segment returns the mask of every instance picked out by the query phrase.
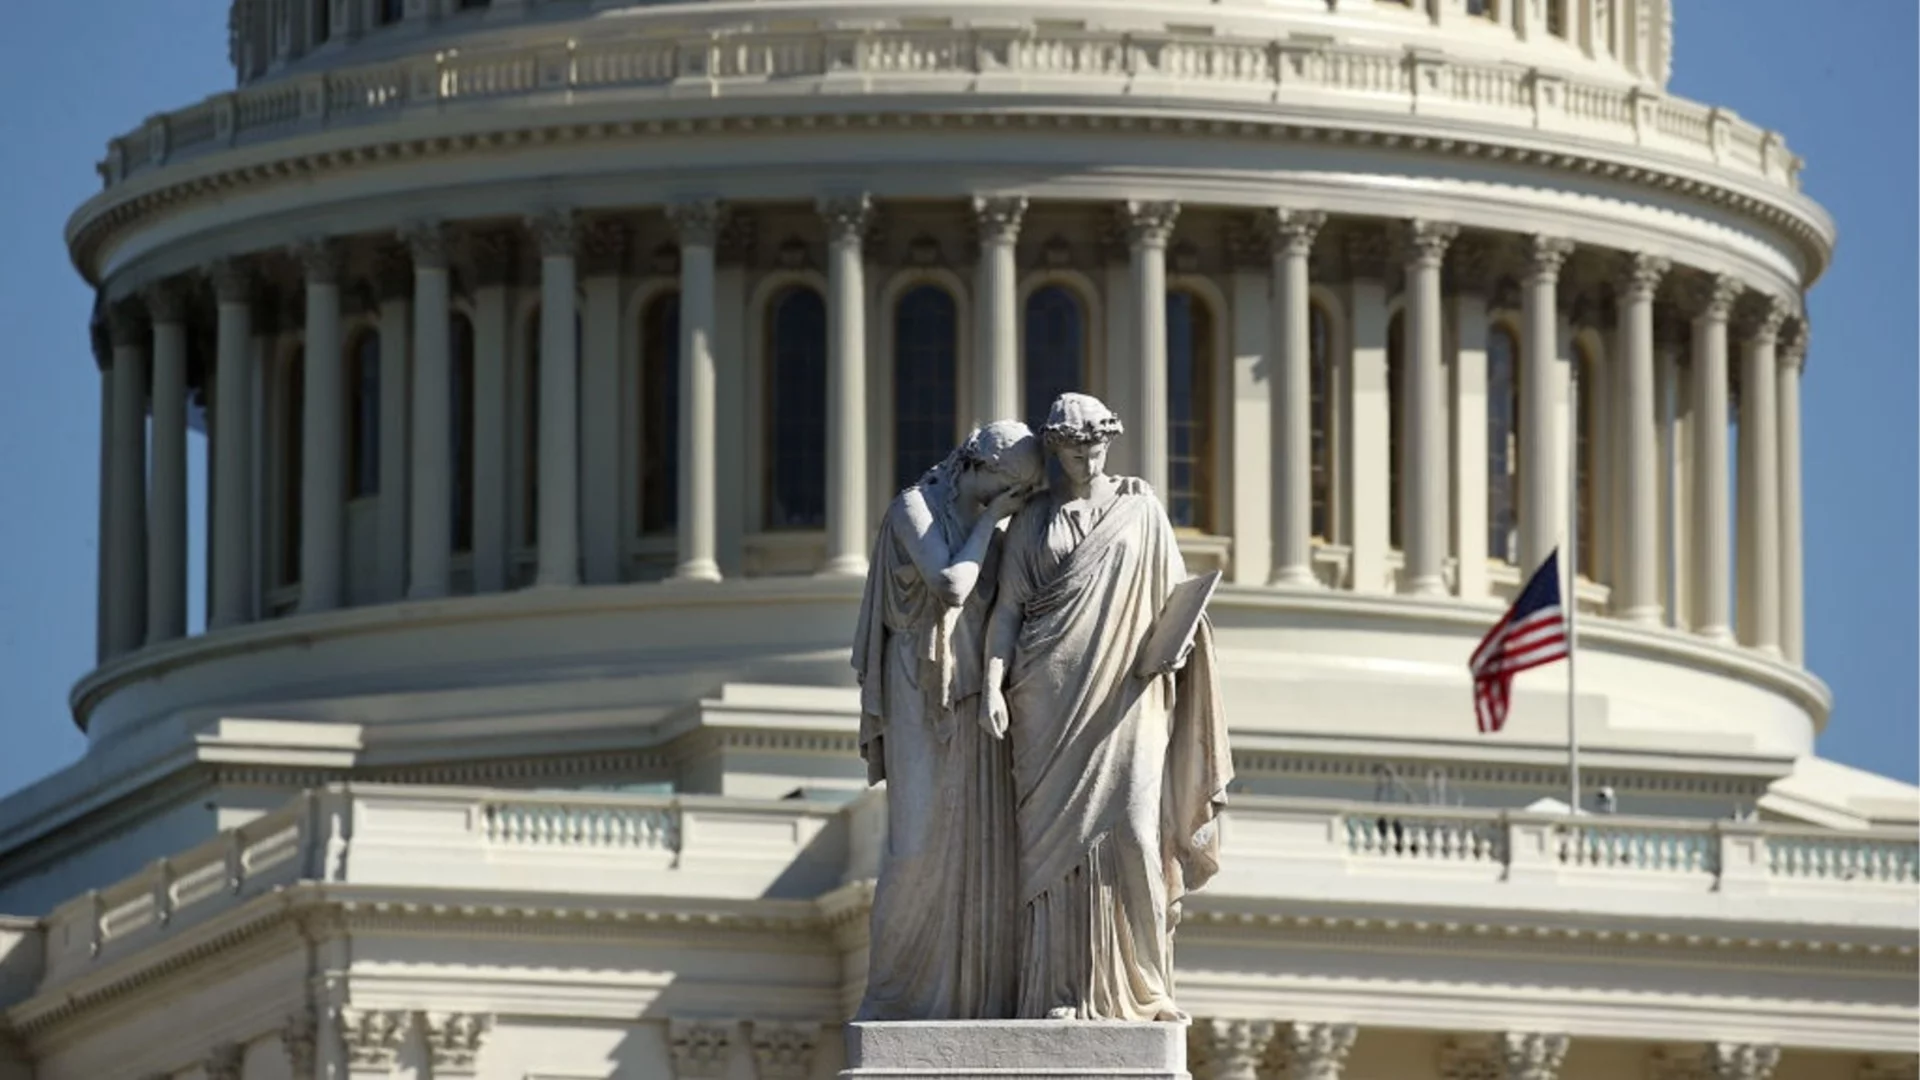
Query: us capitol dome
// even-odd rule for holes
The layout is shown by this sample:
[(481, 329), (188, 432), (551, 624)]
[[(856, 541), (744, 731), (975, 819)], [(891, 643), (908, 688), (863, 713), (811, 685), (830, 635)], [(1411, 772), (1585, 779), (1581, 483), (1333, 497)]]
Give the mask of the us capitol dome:
[[(1781, 135), (1665, 90), (1674, 54), (1669, 0), (1168, 0), (933, 3), (926, 0), (234, 0), (230, 20), (235, 89), (159, 113), (108, 142), (97, 192), (67, 225), (73, 265), (99, 292), (91, 330), (101, 389), (99, 664), (71, 694), (85, 756), (0, 805), (0, 1068), (4, 1080), (829, 1078), (841, 1064), (840, 1026), (859, 999), (884, 805), (865, 785), (848, 648), (874, 527), (889, 498), (981, 420), (1038, 417), (1062, 390), (1096, 393), (1127, 421), (1111, 468), (1145, 478), (1166, 501), (1190, 569), (1225, 571), (1213, 608), (1238, 780), (1223, 824), (1225, 871), (1187, 906), (1177, 945), (1196, 1078), (1844, 1080), (1916, 1076), (1916, 792), (1813, 755), (1832, 697), (1805, 663), (1801, 384), (1812, 341), (1802, 298), (1833, 256), (1834, 231)], [(1505, 732), (1476, 734), (1466, 658), (1536, 564), (1560, 548), (1581, 617), (1575, 706), (1588, 804), (1568, 813), (1564, 668), (1521, 676)], [(205, 547), (207, 627), (188, 632), (188, 553)], [(207, 452), (207, 518), (188, 520), (188, 448)]]

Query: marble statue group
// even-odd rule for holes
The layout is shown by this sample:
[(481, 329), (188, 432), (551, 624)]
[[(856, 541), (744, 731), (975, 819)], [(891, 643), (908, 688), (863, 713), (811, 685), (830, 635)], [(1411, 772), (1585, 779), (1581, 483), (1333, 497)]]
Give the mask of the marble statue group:
[(1094, 397), (1070, 392), (1054, 402), (1040, 434), (1013, 420), (986, 424), (893, 500), (881, 523), (862, 604), (852, 660), (861, 686), (861, 745), (872, 783), (885, 779), (889, 833), (873, 905), (868, 985), (859, 1020), (1183, 1020), (1173, 996), (1173, 933), (1185, 894), (1204, 885), (1218, 867), (1217, 817), (1232, 770), (1203, 592), (1192, 588), (1160, 498), (1142, 480), (1106, 474), (1107, 447), (1123, 432), (1120, 419)]

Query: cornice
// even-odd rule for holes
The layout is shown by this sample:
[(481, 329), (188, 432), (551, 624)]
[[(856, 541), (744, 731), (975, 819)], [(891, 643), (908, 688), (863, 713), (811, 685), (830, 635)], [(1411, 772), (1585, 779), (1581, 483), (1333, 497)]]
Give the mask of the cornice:
[[(286, 136), (218, 143), (222, 148), (132, 174), (81, 206), (68, 225), (69, 248), (82, 275), (97, 281), (99, 253), (116, 237), (184, 207), (382, 164), (450, 163), (504, 152), (701, 136), (738, 138), (819, 130), (914, 131), (1003, 127), (1054, 134), (1115, 131), (1162, 137), (1203, 136), (1400, 149), (1606, 178), (1699, 199), (1788, 235), (1812, 269), (1804, 287), (1823, 269), (1833, 244), (1833, 223), (1817, 205), (1793, 189), (1715, 163), (1550, 125), (1529, 126), (1416, 111), (1411, 115), (1324, 109), (1285, 101), (1273, 107), (1285, 80), (1274, 81), (1257, 101), (1244, 95), (1267, 84), (1221, 89), (1216, 100), (1198, 96), (1206, 83), (1178, 83), (1179, 93), (1010, 92), (980, 78), (985, 87), (959, 94), (854, 84), (825, 97), (771, 101), (745, 96), (750, 90), (720, 92), (724, 79), (694, 102), (651, 96), (635, 99), (635, 109), (608, 110), (623, 87), (582, 87), (580, 101), (556, 105), (527, 92), (534, 105), (476, 113), (457, 97), (434, 103), (463, 119), (423, 132), (413, 104), (391, 115), (377, 111), (347, 114), (348, 124), (294, 112)], [(1272, 43), (1224, 40), (1208, 44), (1267, 52)], [(715, 39), (755, 48), (753, 33)], [(1664, 99), (1652, 94), (1643, 104), (1656, 110)], [(863, 106), (845, 94), (866, 95), (874, 104)], [(287, 88), (296, 98), (319, 88)], [(1405, 58), (1386, 54), (1386, 62), (1397, 67)], [(218, 109), (237, 109), (229, 95)], [(1048, 72), (1021, 67), (1007, 74)]]

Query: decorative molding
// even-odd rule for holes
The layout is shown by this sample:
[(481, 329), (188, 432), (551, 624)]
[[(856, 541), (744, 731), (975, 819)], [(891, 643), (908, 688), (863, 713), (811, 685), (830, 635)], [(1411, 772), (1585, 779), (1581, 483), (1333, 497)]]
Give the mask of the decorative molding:
[(1682, 289), (1681, 295), (1692, 317), (1712, 321), (1727, 322), (1739, 297), (1746, 291), (1745, 283), (1737, 277), (1729, 274), (1700, 274), (1689, 277)]
[(1530, 280), (1538, 281), (1557, 282), (1563, 266), (1575, 251), (1575, 244), (1571, 239), (1540, 234), (1534, 234), (1528, 237), (1526, 249), (1526, 273)]
[(1777, 343), (1783, 326), (1794, 313), (1794, 307), (1782, 297), (1757, 293), (1747, 293), (1735, 307), (1736, 331), (1742, 338), (1754, 343)]
[(410, 254), (410, 245), (403, 242), (393, 242), (380, 245), (375, 254), (373, 276), (376, 295), (379, 301), (409, 300), (413, 294), (414, 264)]
[(976, 196), (971, 200), (972, 220), (978, 242), (982, 246), (993, 243), (1013, 244), (1017, 242), (1022, 222), (1028, 208), (1028, 200), (1024, 195)]
[(142, 290), (141, 297), (145, 304), (149, 318), (154, 323), (178, 324), (186, 315), (188, 295), (185, 283), (177, 278), (168, 278), (150, 285)]
[(1188, 1029), (1188, 1049), (1189, 1067), (1196, 1080), (1256, 1080), (1260, 1065), (1270, 1052), (1275, 1032), (1275, 1024), (1269, 1020), (1206, 1018), (1195, 1020)]
[(1719, 1042), (1709, 1048), (1707, 1056), (1711, 1077), (1715, 1080), (1769, 1080), (1779, 1063), (1781, 1049), (1776, 1045), (1766, 1044)]
[(588, 219), (578, 237), (581, 277), (618, 276), (625, 268), (630, 236), (630, 230), (626, 222), (615, 216), (607, 215)]
[(737, 1023), (732, 1021), (692, 1020), (669, 1020), (668, 1040), (677, 1080), (725, 1080), (729, 1071)]
[(1503, 1074), (1503, 1065), (1494, 1040), (1485, 1036), (1449, 1037), (1439, 1048), (1437, 1067), (1440, 1080), (1506, 1080)]
[(386, 1009), (372, 1010), (344, 1007), (336, 1011), (336, 1020), (346, 1052), (348, 1065), (370, 1068), (391, 1068), (395, 1066), (412, 1022), (412, 1016), (406, 1011)]
[(1342, 249), (1345, 256), (1347, 274), (1354, 278), (1375, 281), (1386, 281), (1391, 271), (1391, 248), (1386, 231), (1375, 223), (1363, 222), (1353, 224), (1345, 230), (1342, 240)]
[(716, 260), (722, 265), (741, 265), (751, 261), (756, 246), (758, 225), (756, 217), (748, 207), (729, 207), (722, 220), (716, 242)]
[(244, 257), (218, 259), (208, 265), (206, 272), (212, 284), (216, 300), (220, 304), (249, 304), (255, 299), (257, 279), (254, 273), (252, 260)]
[(1563, 1065), (1569, 1046), (1568, 1035), (1553, 1033), (1526, 1033), (1508, 1032), (1501, 1035), (1499, 1048), (1504, 1069), (1503, 1074), (1504, 1080), (1556, 1080)]
[(493, 1018), (486, 1014), (425, 1012), (421, 1016), (421, 1029), (434, 1077), (451, 1076), (474, 1076), (477, 1071), (477, 1060), (481, 1046), (493, 1025)]
[(1281, 1030), (1278, 1047), (1285, 1055), (1290, 1080), (1340, 1080), (1347, 1058), (1357, 1038), (1357, 1027), (1353, 1024), (1307, 1023), (1287, 1023)]
[(754, 1022), (751, 1026), (751, 1045), (757, 1069), (758, 1080), (806, 1080), (810, 1077), (820, 1033), (820, 1024), (804, 1022)]
[(476, 285), (481, 287), (509, 285), (513, 283), (518, 262), (519, 231), (507, 228), (496, 228), (468, 233), (466, 237), (467, 260), (473, 268)]
[(1277, 208), (1265, 212), (1263, 216), (1266, 227), (1271, 236), (1274, 256), (1289, 255), (1310, 256), (1316, 239), (1326, 225), (1327, 215), (1323, 212)]

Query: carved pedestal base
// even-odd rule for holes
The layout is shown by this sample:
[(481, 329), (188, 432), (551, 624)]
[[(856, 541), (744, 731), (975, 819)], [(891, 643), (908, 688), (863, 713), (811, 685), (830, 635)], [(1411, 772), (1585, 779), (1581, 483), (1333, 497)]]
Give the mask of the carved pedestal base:
[(839, 1074), (841, 1080), (908, 1080), (1045, 1080), (1104, 1077), (1132, 1080), (1187, 1080), (1186, 1024), (1056, 1021), (915, 1022), (857, 1023), (847, 1027), (847, 1068)]

